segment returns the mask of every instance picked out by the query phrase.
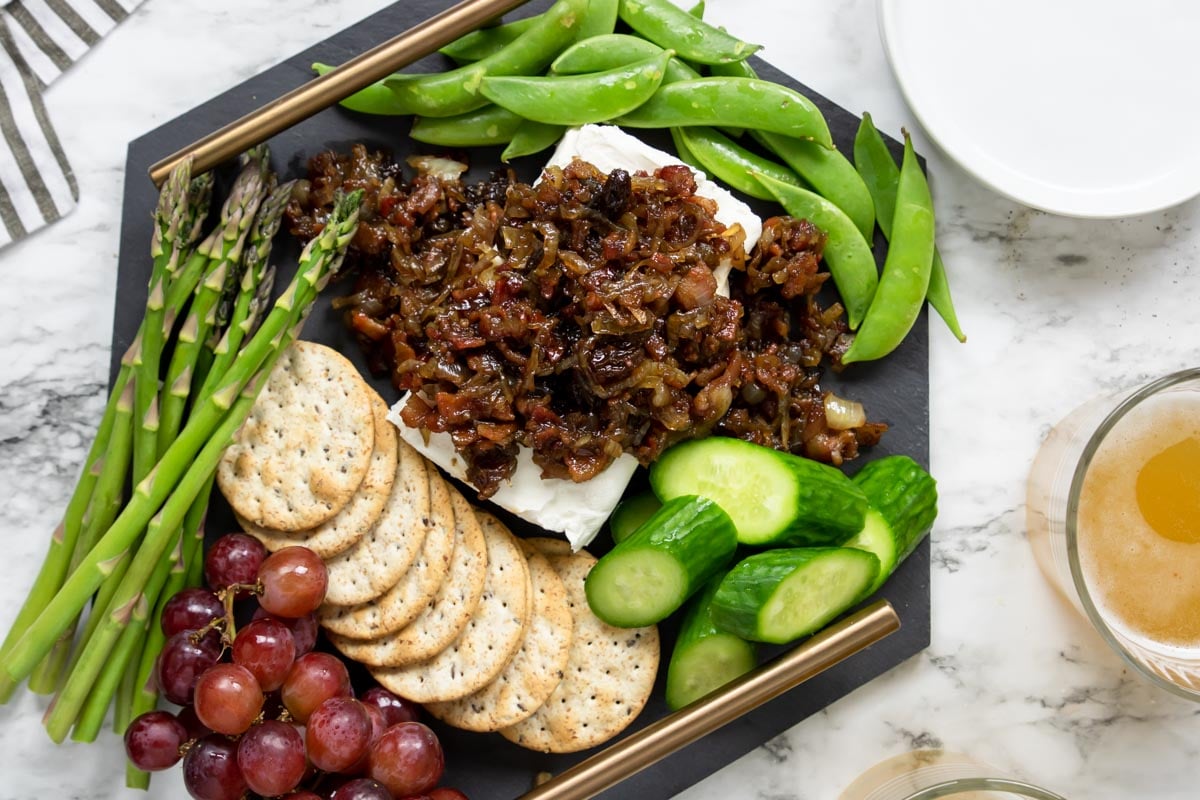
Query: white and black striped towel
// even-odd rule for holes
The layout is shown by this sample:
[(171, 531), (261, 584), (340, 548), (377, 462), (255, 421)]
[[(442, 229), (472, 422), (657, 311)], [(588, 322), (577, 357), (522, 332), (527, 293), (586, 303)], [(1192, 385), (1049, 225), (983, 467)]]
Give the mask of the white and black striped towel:
[(79, 197), (74, 175), (44, 108), (41, 92), (139, 4), (142, 0), (0, 0), (0, 248), (69, 212)]

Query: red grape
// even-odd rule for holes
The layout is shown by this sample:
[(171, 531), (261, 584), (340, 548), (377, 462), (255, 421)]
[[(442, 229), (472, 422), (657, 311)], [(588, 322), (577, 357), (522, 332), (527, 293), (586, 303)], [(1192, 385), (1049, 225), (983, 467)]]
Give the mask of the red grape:
[(213, 592), (203, 588), (188, 588), (177, 593), (164, 605), (160, 621), (163, 633), (168, 637), (185, 630), (196, 630), (206, 627), (212, 620), (224, 617), (225, 611), (222, 603)]
[(261, 796), (272, 797), (290, 791), (298, 785), (306, 773), (307, 765), (303, 738), (294, 725), (274, 720), (268, 720), (259, 725), (255, 725), (241, 737), (237, 751), (237, 763), (250, 789)]
[(436, 786), (444, 771), (444, 755), (439, 741), (433, 731), (423, 724), (415, 722), (406, 722), (392, 726), (369, 748), (369, 776), (385, 785), (394, 796), (401, 797), (405, 795), (424, 793)]
[(253, 674), (243, 666), (220, 662), (203, 673), (195, 684), (194, 707), (199, 720), (215, 732), (230, 735), (237, 735), (247, 731), (263, 708), (264, 695)]
[(183, 778), (188, 792), (197, 800), (239, 800), (247, 791), (247, 783), (237, 763), (236, 753), (237, 743), (222, 736), (214, 734), (199, 741), (188, 751), (183, 760)]
[(254, 611), (253, 619), (275, 619), (287, 626), (292, 633), (295, 644), (297, 658), (311, 651), (315, 645), (318, 633), (318, 625), (315, 615), (311, 614), (293, 619), (279, 617), (271, 614), (260, 607)]
[(469, 800), (464, 793), (454, 788), (444, 787), (439, 787), (428, 792), (429, 800)]
[(138, 716), (128, 726), (124, 735), (126, 754), (135, 767), (144, 771), (158, 771), (174, 766), (181, 759), (180, 746), (188, 740), (188, 730), (173, 715), (165, 711), (151, 711)]
[(218, 662), (222, 650), (219, 636), (212, 632), (195, 642), (192, 637), (193, 631), (184, 631), (174, 635), (167, 641), (159, 655), (156, 672), (158, 686), (167, 700), (178, 705), (188, 705), (192, 703), (194, 685), (200, 674)]
[(376, 686), (366, 691), (361, 698), (364, 703), (375, 706), (383, 712), (387, 727), (403, 722), (415, 722), (420, 720), (419, 707), (410, 701), (399, 697), (382, 686)]
[(372, 728), (370, 741), (373, 743), (389, 727), (383, 713), (378, 706), (368, 704), (364, 702), (363, 706), (367, 712), (370, 719)]
[(351, 690), (348, 672), (342, 661), (329, 653), (313, 652), (296, 659), (280, 690), (284, 705), (297, 721), (305, 724), (315, 709), (331, 697), (351, 697)]
[(282, 617), (295, 618), (304, 616), (315, 611), (324, 600), (328, 579), (327, 569), (323, 561), (312, 551), (304, 547), (294, 546), (281, 549), (267, 557), (262, 563), (258, 571), (258, 580), (263, 584), (259, 604), (268, 612)]
[(363, 704), (351, 697), (333, 697), (324, 701), (310, 716), (307, 722), (305, 742), (309, 758), (318, 769), (329, 772), (347, 772), (363, 759), (371, 742), (372, 725), (370, 717)]
[[(254, 584), (257, 579), (257, 573), (267, 554), (266, 548), (256, 539), (244, 533), (232, 533), (223, 536), (214, 543), (206, 555), (204, 571), (206, 582), (213, 591), (219, 591), (233, 584)], [(249, 592), (239, 592), (238, 597), (246, 596)]]
[(308, 790), (299, 790), (284, 796), (279, 800), (323, 800), (320, 796)]
[(281, 686), (294, 661), (295, 655), (295, 642), (290, 630), (282, 622), (272, 619), (261, 619), (252, 622), (238, 632), (232, 648), (232, 661), (246, 668), (253, 674), (264, 691), (274, 691)]
[(196, 715), (193, 706), (183, 706), (176, 715), (177, 720), (183, 725), (187, 732), (187, 740), (194, 740), (202, 738), (212, 733), (211, 729), (207, 728), (199, 719)]
[(336, 789), (330, 796), (330, 800), (392, 800), (392, 795), (383, 785), (374, 780), (367, 778), (357, 778), (349, 781)]

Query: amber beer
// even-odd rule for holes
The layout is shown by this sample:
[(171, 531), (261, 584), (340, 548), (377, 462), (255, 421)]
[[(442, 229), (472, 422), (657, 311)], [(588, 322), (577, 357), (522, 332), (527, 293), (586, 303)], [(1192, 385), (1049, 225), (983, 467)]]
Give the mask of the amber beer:
[(1093, 623), (1106, 640), (1139, 671), (1173, 692), (1200, 700), (1200, 369), (1166, 377), (1123, 398), (1103, 398), (1077, 409), (1050, 433), (1030, 470), (1026, 515), (1029, 538), (1042, 571)]

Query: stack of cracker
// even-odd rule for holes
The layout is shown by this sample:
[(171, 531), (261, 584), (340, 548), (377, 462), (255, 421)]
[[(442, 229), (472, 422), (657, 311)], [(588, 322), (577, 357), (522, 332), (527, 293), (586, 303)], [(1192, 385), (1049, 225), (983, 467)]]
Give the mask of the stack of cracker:
[(583, 582), (596, 559), (558, 539), (518, 539), (497, 518), (473, 508), (434, 466), (400, 439), (386, 418), (387, 406), (344, 356), (320, 345), (299, 341), (284, 355), (217, 471), (219, 484), (244, 529), (273, 551), (292, 545), (308, 546), (325, 560), (330, 574), (326, 602), (317, 615), (332, 644), (346, 656), (364, 664), (382, 686), (420, 704), (446, 723), (472, 731), (497, 732), (519, 745), (546, 752), (572, 752), (599, 745), (619, 733), (641, 712), (652, 689), (660, 658), (656, 628), (621, 629), (608, 626), (590, 613)]

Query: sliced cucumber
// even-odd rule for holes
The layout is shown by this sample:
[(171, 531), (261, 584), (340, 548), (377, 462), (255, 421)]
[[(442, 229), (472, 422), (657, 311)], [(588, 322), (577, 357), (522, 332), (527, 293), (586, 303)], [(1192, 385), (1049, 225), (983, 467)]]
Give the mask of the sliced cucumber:
[(675, 711), (706, 695), (754, 668), (757, 663), (756, 645), (717, 628), (712, 621), (710, 608), (712, 600), (723, 576), (716, 576), (690, 602), (672, 653), (668, 668), (665, 693), (668, 706)]
[(880, 559), (880, 573), (870, 592), (876, 591), (914, 549), (930, 530), (937, 515), (937, 499), (936, 480), (908, 456), (897, 455), (883, 458), (865, 465), (852, 481), (866, 493), (870, 507), (862, 530), (845, 545), (874, 553)]
[(711, 608), (712, 621), (720, 628), (745, 639), (782, 644), (813, 633), (864, 597), (879, 573), (879, 559), (868, 551), (849, 548), (794, 548), (774, 550), (751, 556), (736, 565), (722, 581), (714, 597)]
[(622, 500), (615, 508), (609, 520), (609, 526), (614, 543), (618, 544), (628, 538), (657, 511), (662, 507), (662, 503), (654, 493), (648, 491)]
[(729, 437), (709, 437), (684, 442), (668, 449), (650, 469), (650, 482), (656, 494), (664, 501), (683, 495), (697, 495), (711, 498), (729, 514), (736, 528), (740, 543), (753, 546), (776, 545), (824, 546), (840, 544), (862, 529), (867, 507), (866, 495), (837, 468)]
[(736, 533), (728, 515), (710, 499), (690, 496), (676, 498), (666, 503), (628, 538), (602, 557), (589, 573), (584, 584), (590, 609), (602, 620), (617, 627), (641, 627), (661, 621), (676, 610), (710, 578), (731, 563), (737, 544)]

